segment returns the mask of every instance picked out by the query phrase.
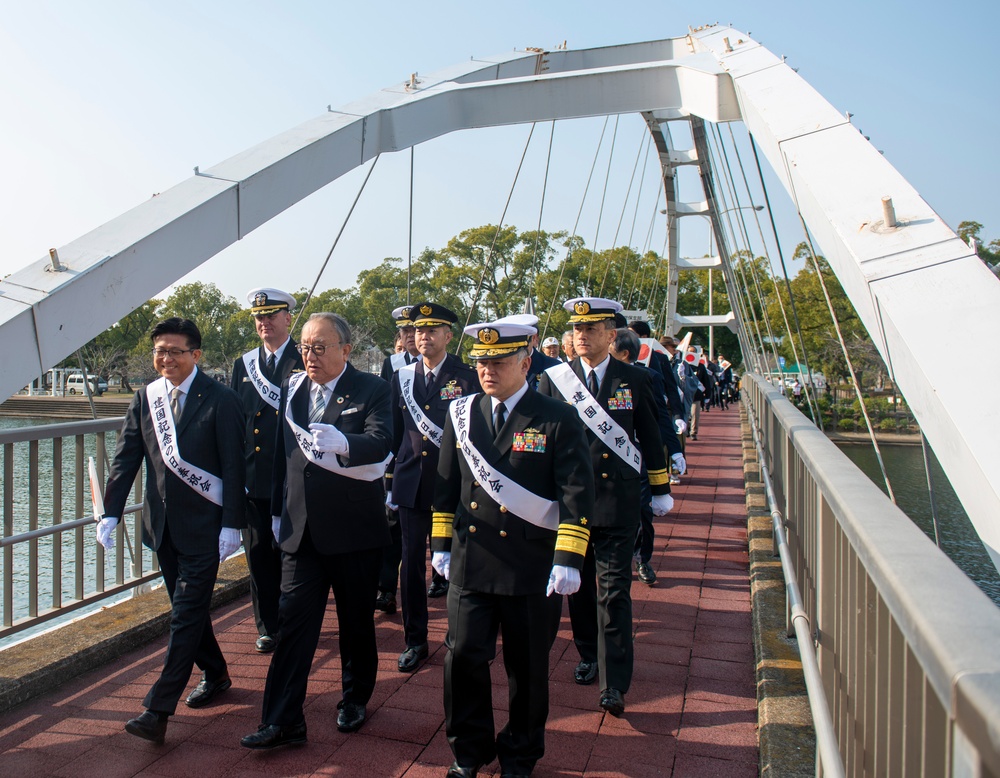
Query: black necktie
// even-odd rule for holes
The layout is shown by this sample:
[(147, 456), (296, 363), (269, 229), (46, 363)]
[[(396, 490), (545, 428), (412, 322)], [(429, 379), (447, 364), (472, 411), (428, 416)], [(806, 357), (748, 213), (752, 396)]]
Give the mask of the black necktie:
[(494, 434), (494, 438), (498, 437), (506, 419), (506, 408), (503, 402), (500, 402), (497, 406), (495, 411)]
[(588, 388), (591, 394), (596, 398), (599, 392), (599, 386), (595, 371), (592, 370), (589, 375), (588, 380)]
[(276, 363), (275, 354), (269, 353), (266, 363), (266, 367), (267, 371), (269, 377), (273, 377)]
[(435, 374), (432, 372), (427, 372), (426, 376), (425, 391), (425, 396), (430, 397), (434, 385), (435, 379)]

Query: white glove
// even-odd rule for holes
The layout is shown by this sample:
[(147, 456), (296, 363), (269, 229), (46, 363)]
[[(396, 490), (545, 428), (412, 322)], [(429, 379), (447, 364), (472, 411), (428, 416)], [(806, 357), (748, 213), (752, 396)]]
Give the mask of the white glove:
[(321, 423), (312, 423), (308, 426), (313, 435), (313, 442), (316, 449), (322, 452), (344, 456), (348, 455), (348, 442), (343, 433), (333, 425)]
[(272, 533), (276, 543), (279, 541), (279, 536), (281, 520), (281, 517), (276, 516), (272, 516), (271, 521), (271, 525)]
[(654, 516), (664, 516), (673, 508), (674, 500), (670, 494), (666, 494), (664, 495), (654, 495), (652, 498), (651, 505)]
[(581, 583), (580, 571), (576, 568), (560, 565), (553, 565), (550, 575), (546, 592), (546, 596), (550, 596), (554, 593), (561, 595), (570, 595), (575, 593), (580, 589)]
[(241, 535), (239, 530), (232, 528), (223, 527), (221, 530), (219, 538), (219, 551), (220, 563), (236, 552), (239, 548), (241, 543)]
[(678, 436), (683, 435), (687, 430), (687, 426), (686, 422), (682, 419), (679, 418), (674, 420), (675, 431)]
[(392, 511), (398, 510), (398, 505), (392, 502), (392, 492), (391, 490), (386, 493), (385, 505), (388, 509)]
[(436, 551), (432, 553), (431, 564), (433, 569), (447, 580), (450, 580), (450, 566), (451, 552), (445, 551)]
[(97, 542), (107, 550), (113, 549), (115, 545), (114, 530), (120, 520), (116, 517), (105, 517), (98, 522), (96, 533)]
[(682, 453), (678, 453), (671, 456), (671, 460), (674, 464), (679, 474), (682, 475), (686, 472), (686, 461), (684, 456)]

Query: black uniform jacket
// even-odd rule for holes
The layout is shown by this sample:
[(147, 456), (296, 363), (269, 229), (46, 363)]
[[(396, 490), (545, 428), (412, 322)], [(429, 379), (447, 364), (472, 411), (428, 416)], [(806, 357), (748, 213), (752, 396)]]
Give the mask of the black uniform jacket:
[(559, 503), (559, 530), (551, 530), (529, 523), (507, 509), (489, 495), (490, 484), (481, 484), (457, 444), (456, 433), (450, 415), (445, 425), (434, 503), (432, 551), (451, 551), (450, 580), (459, 588), (507, 596), (544, 593), (553, 563), (581, 569), (586, 551), (594, 500), (593, 470), (587, 453), (586, 434), (575, 410), (529, 389), (514, 408), (494, 442), (491, 426), (492, 407), (490, 397), (484, 394), (472, 401), (470, 437), (473, 444), (494, 468), (537, 495)]
[(548, 368), (559, 364), (559, 360), (552, 358), (536, 349), (532, 349), (531, 360), (527, 376), (528, 383), (531, 388), (536, 389), (538, 385), (539, 378), (542, 372)]
[(654, 368), (635, 365), (649, 371), (654, 398), (658, 413), (658, 427), (663, 443), (667, 450), (668, 457), (678, 453), (683, 453), (683, 449), (677, 437), (667, 403), (666, 391), (661, 373)]
[[(626, 433), (633, 444), (638, 444), (648, 473), (653, 495), (668, 494), (670, 490), (664, 449), (658, 426), (658, 413), (653, 395), (651, 381), (646, 369), (625, 364), (612, 358), (608, 365), (597, 399), (600, 404)], [(590, 455), (595, 475), (596, 503), (593, 526), (625, 526), (638, 522), (638, 510), (632, 511), (629, 506), (639, 506), (640, 474), (587, 428)], [(562, 399), (562, 395), (547, 374), (542, 374), (539, 386), (539, 393)], [(581, 382), (585, 382), (585, 374), (579, 356), (570, 364)], [(610, 398), (616, 399), (615, 405), (629, 405), (633, 407), (609, 409)], [(630, 393), (631, 402), (626, 399)]]
[[(307, 524), (313, 544), (321, 554), (339, 554), (386, 546), (390, 542), (381, 477), (371, 481), (358, 480), (329, 471), (307, 459), (301, 450), (285, 417), (285, 408), (288, 401), (288, 380), (282, 387), (280, 414), (281, 425), (276, 439), (271, 510), (281, 517), (279, 544), (283, 552), (297, 552)], [(341, 466), (354, 466), (380, 462), (388, 456), (392, 435), (392, 425), (389, 386), (377, 376), (359, 372), (349, 363), (338, 380), (321, 422), (336, 426), (348, 439), (349, 459), (339, 458)], [(292, 398), (292, 416), (300, 427), (307, 430), (310, 380), (306, 379)]]
[[(278, 422), (278, 411), (263, 399), (249, 376), (242, 357), (235, 360), (232, 373), (231, 386), (240, 396), (246, 416), (245, 438), (246, 484), (250, 498), (268, 500), (271, 496), (271, 477), (273, 469), (273, 454)], [(303, 361), (290, 338), (275, 366), (275, 375), (269, 378), (270, 383), (279, 389), (291, 372), (303, 370)], [(266, 356), (263, 344), (258, 349), (256, 368), (266, 374)], [(270, 517), (263, 517), (264, 521), (270, 522)]]
[(205, 554), (218, 549), (219, 534), (223, 527), (239, 529), (245, 526), (245, 469), (243, 459), (244, 414), (239, 398), (232, 390), (199, 371), (192, 382), (176, 431), (176, 446), (183, 460), (222, 479), (224, 506), (217, 506), (171, 471), (162, 460), (145, 388), (136, 392), (127, 412), (112, 461), (105, 494), (105, 515), (122, 518), (136, 475), (145, 458), (146, 464), (145, 500), (147, 508), (143, 516), (143, 543), (155, 551), (161, 545), (168, 515), (172, 542), (182, 554)]
[(684, 408), (675, 373), (668, 356), (654, 350), (651, 354), (649, 367), (659, 372), (664, 384), (664, 388), (667, 405), (672, 418), (684, 418)]
[[(401, 374), (397, 371), (391, 378), (394, 436), (392, 450), (396, 456), (387, 473), (386, 488), (392, 490), (392, 502), (397, 505), (426, 510), (430, 509), (433, 500), (439, 450), (417, 427), (401, 393)], [(412, 393), (415, 401), (432, 422), (443, 429), (450, 404), (456, 398), (481, 392), (477, 372), (454, 355), (448, 354), (440, 367), (429, 397), (426, 393), (423, 360), (417, 362)]]

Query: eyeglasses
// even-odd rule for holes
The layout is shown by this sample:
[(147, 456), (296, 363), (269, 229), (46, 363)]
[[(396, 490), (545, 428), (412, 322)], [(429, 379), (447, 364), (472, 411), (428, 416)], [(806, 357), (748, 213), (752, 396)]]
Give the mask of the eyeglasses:
[(198, 349), (178, 349), (180, 348), (166, 349), (155, 348), (151, 351), (155, 357), (163, 358), (168, 356), (174, 359), (180, 358), (183, 354), (197, 350)]
[(307, 355), (310, 351), (318, 357), (322, 357), (328, 348), (334, 348), (340, 346), (340, 343), (330, 345), (330, 346), (319, 344), (315, 345), (305, 344), (298, 343), (295, 347), (298, 352), (303, 355)]

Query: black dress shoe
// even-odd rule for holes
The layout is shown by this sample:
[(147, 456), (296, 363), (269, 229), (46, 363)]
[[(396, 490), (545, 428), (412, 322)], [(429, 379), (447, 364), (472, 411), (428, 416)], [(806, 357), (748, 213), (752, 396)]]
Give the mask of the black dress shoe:
[(441, 581), (433, 581), (428, 589), (427, 596), (430, 598), (436, 598), (441, 597), (447, 594), (449, 587), (449, 583), (446, 579)]
[(395, 594), (391, 592), (380, 591), (375, 602), (375, 610), (381, 611), (389, 615), (396, 613), (397, 609), (397, 604)]
[(456, 762), (449, 768), (445, 778), (477, 778), (480, 766), (470, 767), (462, 767)]
[(338, 703), (339, 712), (337, 719), (337, 730), (347, 733), (356, 731), (360, 728), (366, 719), (366, 705), (343, 700)]
[(651, 586), (656, 583), (657, 577), (655, 573), (648, 563), (639, 561), (636, 565), (637, 574), (640, 581), (645, 584)]
[(588, 685), (593, 683), (597, 677), (598, 669), (598, 665), (596, 661), (593, 662), (581, 661), (574, 670), (574, 679), (576, 683), (583, 685)]
[(274, 638), (268, 635), (263, 635), (258, 638), (255, 643), (255, 650), (259, 653), (269, 653), (275, 650), (277, 642)]
[(615, 717), (620, 717), (624, 712), (625, 708), (624, 695), (619, 690), (612, 688), (608, 688), (602, 692), (600, 700), (600, 707)]
[(256, 732), (243, 737), (240, 742), (242, 746), (252, 749), (270, 749), (284, 745), (306, 743), (306, 725), (304, 721), (296, 725), (284, 727), (276, 725), (261, 725)]
[(411, 673), (417, 670), (422, 662), (428, 657), (428, 645), (425, 643), (418, 646), (410, 646), (401, 654), (398, 660), (398, 668), (400, 672)]
[(128, 733), (161, 745), (164, 741), (168, 718), (167, 714), (161, 714), (147, 709), (137, 717), (126, 722), (125, 729)]
[(216, 696), (230, 688), (232, 684), (230, 677), (227, 675), (220, 679), (215, 681), (209, 681), (203, 678), (185, 700), (185, 704), (189, 707), (194, 708), (200, 708), (209, 704)]

